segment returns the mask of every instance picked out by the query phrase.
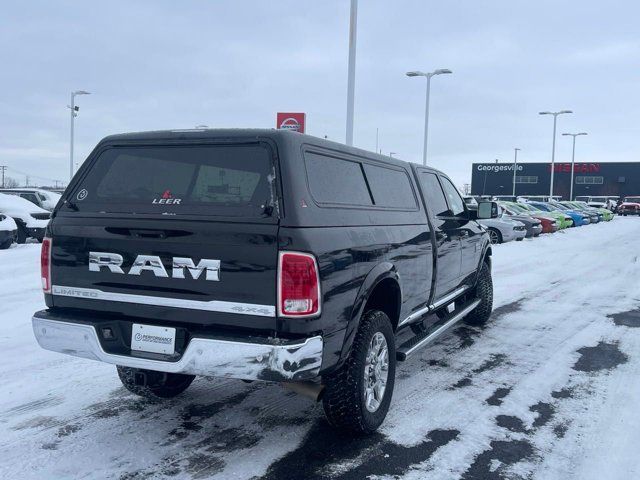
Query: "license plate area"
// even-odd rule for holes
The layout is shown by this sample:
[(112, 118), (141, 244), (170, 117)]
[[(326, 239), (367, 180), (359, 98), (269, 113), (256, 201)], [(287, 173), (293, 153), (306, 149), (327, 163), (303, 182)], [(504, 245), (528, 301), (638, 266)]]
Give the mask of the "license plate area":
[(139, 324), (132, 324), (131, 345), (131, 350), (170, 355), (175, 354), (176, 329), (169, 327), (163, 327)]

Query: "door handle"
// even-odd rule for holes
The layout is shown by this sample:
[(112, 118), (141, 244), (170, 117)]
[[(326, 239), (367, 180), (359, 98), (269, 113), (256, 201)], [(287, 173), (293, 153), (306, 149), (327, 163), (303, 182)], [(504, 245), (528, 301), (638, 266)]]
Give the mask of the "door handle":
[(444, 232), (439, 231), (437, 232), (436, 233), (436, 239), (439, 240), (446, 240), (450, 237), (449, 236), (448, 234)]

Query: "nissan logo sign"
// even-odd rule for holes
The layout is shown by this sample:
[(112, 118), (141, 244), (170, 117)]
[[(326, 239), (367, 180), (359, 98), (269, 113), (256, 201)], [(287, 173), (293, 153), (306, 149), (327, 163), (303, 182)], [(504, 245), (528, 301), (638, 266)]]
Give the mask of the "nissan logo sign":
[(300, 124), (295, 118), (289, 117), (285, 119), (284, 119), (279, 126), (280, 129), (285, 129), (289, 130), (298, 131), (300, 130)]

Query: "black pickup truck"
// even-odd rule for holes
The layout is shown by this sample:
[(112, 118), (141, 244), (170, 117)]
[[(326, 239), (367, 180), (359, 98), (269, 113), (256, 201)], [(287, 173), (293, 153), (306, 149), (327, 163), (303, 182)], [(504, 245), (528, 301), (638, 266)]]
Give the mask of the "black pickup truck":
[(497, 216), (497, 205), (488, 201), (471, 213), (451, 181), (438, 171), (295, 132), (272, 130), (221, 129), (148, 132), (110, 136), (101, 141), (80, 168), (54, 212), (42, 246), (41, 273), (47, 309), (34, 313), (33, 328), (37, 341), (45, 349), (114, 364), (125, 387), (139, 396), (169, 398), (184, 392), (196, 375), (277, 382), (322, 401), (328, 420), (337, 427), (359, 433), (375, 431), (387, 415), (394, 387), (396, 362), (405, 360), (461, 320), (486, 322), (492, 310), (491, 248), (487, 234), (474, 218)]

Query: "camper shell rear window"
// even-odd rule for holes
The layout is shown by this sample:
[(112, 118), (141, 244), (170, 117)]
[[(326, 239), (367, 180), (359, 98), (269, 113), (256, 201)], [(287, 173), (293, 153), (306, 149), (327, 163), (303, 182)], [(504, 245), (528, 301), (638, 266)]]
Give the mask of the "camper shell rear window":
[(261, 143), (252, 144), (144, 146), (111, 147), (100, 152), (86, 175), (76, 187), (69, 200), (78, 210), (108, 213), (160, 214), (259, 217), (272, 215), (277, 209), (277, 197), (275, 187), (275, 168), (272, 152), (268, 145)]

